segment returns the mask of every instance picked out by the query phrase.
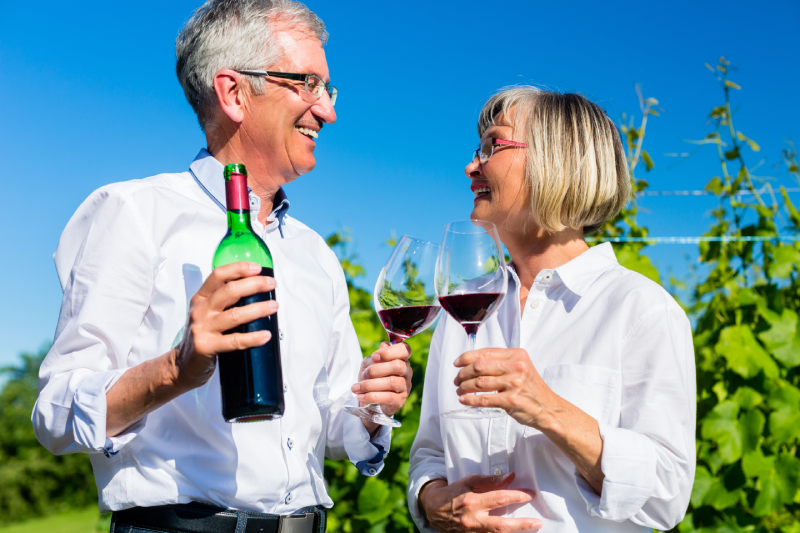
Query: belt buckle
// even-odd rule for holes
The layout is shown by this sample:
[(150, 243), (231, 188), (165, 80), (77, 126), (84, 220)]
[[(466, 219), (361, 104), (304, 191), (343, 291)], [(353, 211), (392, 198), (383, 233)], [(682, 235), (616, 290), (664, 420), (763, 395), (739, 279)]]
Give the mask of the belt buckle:
[(279, 521), (278, 533), (314, 533), (314, 527), (315, 513), (307, 513), (303, 515), (281, 515)]

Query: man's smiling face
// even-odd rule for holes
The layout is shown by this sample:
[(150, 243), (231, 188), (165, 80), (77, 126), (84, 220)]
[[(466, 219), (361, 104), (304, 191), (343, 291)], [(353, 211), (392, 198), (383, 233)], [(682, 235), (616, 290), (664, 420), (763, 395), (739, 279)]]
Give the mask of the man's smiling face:
[[(336, 114), (327, 93), (312, 103), (305, 92), (303, 82), (270, 77), (265, 77), (265, 92), (260, 95), (250, 95), (241, 133), (244, 141), (252, 144), (267, 167), (283, 177), (285, 184), (312, 170), (316, 163), (313, 152), (323, 124), (330, 124), (336, 121)], [(317, 75), (326, 82), (330, 81), (326, 57), (320, 40), (296, 30), (281, 30), (276, 28), (276, 42), (283, 52), (283, 58), (273, 65), (265, 66), (265, 70)]]

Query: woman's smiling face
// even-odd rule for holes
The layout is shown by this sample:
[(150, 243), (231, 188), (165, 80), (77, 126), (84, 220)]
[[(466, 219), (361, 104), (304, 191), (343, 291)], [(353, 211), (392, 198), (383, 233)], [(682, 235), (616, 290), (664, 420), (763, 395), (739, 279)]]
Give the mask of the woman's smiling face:
[[(501, 233), (519, 233), (532, 221), (525, 183), (526, 159), (526, 148), (500, 145), (494, 147), (493, 155), (483, 165), (477, 156), (465, 167), (465, 174), (471, 181), (471, 189), (475, 195), (474, 206), (470, 218), (493, 222)], [(515, 128), (506, 121), (500, 120), (486, 130), (482, 139), (490, 137), (522, 143), (526, 142), (522, 128)]]

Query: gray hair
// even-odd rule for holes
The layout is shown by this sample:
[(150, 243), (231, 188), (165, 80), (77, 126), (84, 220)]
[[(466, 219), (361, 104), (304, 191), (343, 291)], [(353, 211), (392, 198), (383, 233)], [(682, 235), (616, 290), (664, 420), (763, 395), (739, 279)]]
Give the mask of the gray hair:
[(547, 91), (531, 86), (514, 86), (500, 91), (488, 100), (479, 114), (478, 133), (481, 138), (489, 127), (495, 124), (508, 125), (524, 133), (526, 148), (526, 166), (523, 198), (528, 204), (534, 219), (541, 228), (551, 233), (562, 231), (566, 228), (582, 229), (585, 234), (595, 231), (618, 213), (631, 197), (631, 183), (624, 148), (616, 125), (599, 106), (580, 94)]
[[(181, 30), (176, 40), (176, 73), (188, 101), (197, 115), (200, 126), (204, 129), (213, 115), (217, 100), (213, 85), (214, 76), (218, 71), (226, 68), (236, 70), (269, 68), (282, 58), (283, 51), (274, 40), (276, 27), (299, 30), (311, 37), (318, 37), (323, 45), (329, 38), (323, 21), (303, 4), (292, 0), (209, 0), (196, 10)], [(263, 94), (265, 81), (260, 77), (249, 77), (248, 81), (254, 94)]]

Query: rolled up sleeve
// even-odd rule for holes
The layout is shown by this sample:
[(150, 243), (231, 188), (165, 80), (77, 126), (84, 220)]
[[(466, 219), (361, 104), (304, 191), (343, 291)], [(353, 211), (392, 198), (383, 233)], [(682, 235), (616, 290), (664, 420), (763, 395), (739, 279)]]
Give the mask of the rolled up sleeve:
[(327, 367), (327, 371), (330, 390), (329, 397), (333, 400), (329, 403), (326, 448), (326, 456), (332, 459), (348, 459), (363, 475), (370, 476), (378, 475), (384, 467), (384, 458), (389, 452), (391, 441), (391, 427), (384, 426), (371, 438), (360, 418), (349, 414), (344, 410), (344, 406), (357, 406), (358, 402), (350, 387), (357, 382), (362, 359), (360, 347), (356, 333), (349, 315), (350, 309), (348, 292), (345, 277), (332, 252), (330, 252), (336, 262), (337, 278), (334, 291), (334, 319), (330, 354)]
[(33, 427), (39, 442), (53, 454), (86, 453), (101, 453), (110, 458), (138, 434), (146, 421), (141, 421), (114, 438), (106, 438), (106, 394), (128, 368), (128, 356), (148, 307), (153, 287), (154, 267), (153, 247), (145, 237), (138, 214), (119, 193), (101, 188), (86, 200), (71, 219), (62, 235), (54, 258), (64, 294), (54, 344), (42, 364), (39, 376), (39, 396), (32, 412)]
[(604, 476), (601, 494), (597, 494), (576, 470), (576, 483), (591, 515), (614, 521), (629, 520), (636, 524), (661, 530), (669, 530), (682, 520), (688, 506), (695, 469), (695, 446), (696, 392), (694, 358), (690, 325), (684, 312), (676, 305), (668, 305), (653, 310), (640, 320), (628, 335), (623, 352), (622, 401), (619, 428), (599, 423), (603, 446), (601, 465)]

